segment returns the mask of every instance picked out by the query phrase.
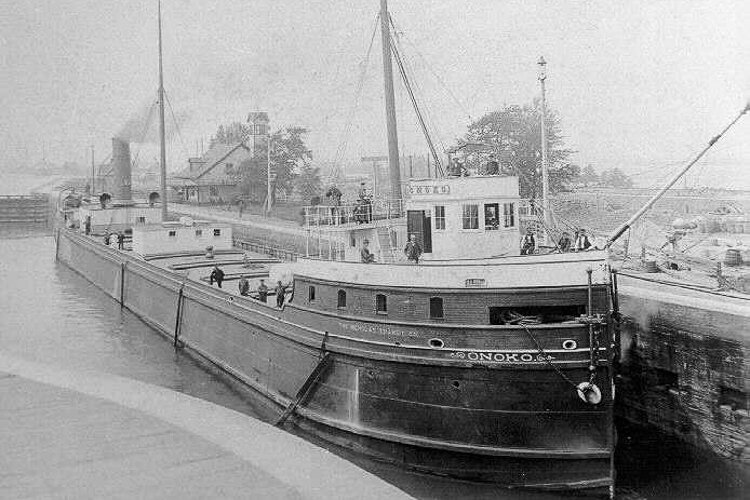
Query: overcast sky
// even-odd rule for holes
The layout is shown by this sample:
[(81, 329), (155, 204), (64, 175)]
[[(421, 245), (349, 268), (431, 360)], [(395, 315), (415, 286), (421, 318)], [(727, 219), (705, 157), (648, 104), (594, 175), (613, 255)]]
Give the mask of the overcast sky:
[[(670, 165), (690, 157), (735, 116), (750, 96), (750, 2), (746, 0), (594, 1), (390, 0), (390, 8), (421, 88), (420, 95), (442, 142), (447, 145), (464, 132), (470, 119), (507, 104), (528, 102), (539, 93), (536, 62), (541, 54), (548, 62), (548, 97), (550, 106), (561, 114), (567, 145), (576, 150), (579, 164), (593, 163), (598, 167), (660, 163)], [(180, 134), (171, 139), (170, 164), (174, 169), (196, 150), (196, 141), (210, 136), (220, 123), (244, 119), (250, 110), (267, 110), (275, 126), (295, 124), (310, 128), (309, 142), (319, 160), (332, 158), (343, 142), (345, 128), (380, 0), (163, 0), (165, 85), (179, 122)], [(93, 144), (102, 160), (109, 150), (109, 142), (128, 119), (148, 109), (157, 91), (156, 0), (0, 0), (0, 151), (3, 160), (40, 159), (43, 147), (51, 161), (86, 161), (87, 148)], [(386, 153), (380, 38), (377, 34), (358, 112), (354, 117), (346, 151), (350, 157)], [(402, 87), (396, 92), (402, 152), (424, 154), (427, 150)], [(750, 160), (750, 116), (711, 155), (715, 161)]]

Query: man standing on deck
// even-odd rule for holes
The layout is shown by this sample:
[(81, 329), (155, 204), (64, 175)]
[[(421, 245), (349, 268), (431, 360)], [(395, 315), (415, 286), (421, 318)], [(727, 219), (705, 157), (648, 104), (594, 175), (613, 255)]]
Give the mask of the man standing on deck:
[(279, 280), (275, 289), (277, 301), (277, 306), (280, 310), (281, 309), (284, 303), (285, 297), (285, 288), (281, 281)]
[(224, 277), (224, 273), (218, 266), (214, 266), (214, 268), (211, 273), (209, 277), (209, 284), (212, 285), (215, 280), (219, 288), (222, 288), (222, 284)]
[(567, 231), (563, 232), (561, 237), (557, 244), (559, 248), (560, 252), (565, 253), (570, 251), (573, 243), (570, 237), (570, 235)]
[(242, 275), (238, 283), (238, 287), (240, 295), (245, 296), (247, 296), (249, 292), (249, 283), (247, 279), (244, 275)]
[(529, 255), (533, 254), (536, 246), (535, 240), (532, 228), (528, 228), (525, 235), (522, 240), (521, 245), (521, 255)]
[(574, 248), (576, 252), (580, 251), (584, 251), (588, 249), (591, 245), (585, 229), (580, 229), (576, 237)]
[(263, 279), (260, 279), (260, 284), (257, 290), (259, 299), (262, 302), (266, 303), (267, 301), (267, 297), (269, 289), (268, 288)]
[(499, 164), (496, 159), (494, 154), (490, 154), (489, 159), (485, 167), (485, 175), (499, 175)]
[(369, 247), (369, 240), (365, 239), (363, 242), (363, 247), (361, 251), (361, 259), (362, 263), (371, 263), (375, 262), (375, 256), (370, 252)]
[(409, 261), (414, 261), (415, 264), (418, 264), (419, 259), (422, 255), (423, 251), (420, 245), (416, 240), (416, 235), (411, 233), (410, 238), (405, 247), (404, 252), (406, 256)]

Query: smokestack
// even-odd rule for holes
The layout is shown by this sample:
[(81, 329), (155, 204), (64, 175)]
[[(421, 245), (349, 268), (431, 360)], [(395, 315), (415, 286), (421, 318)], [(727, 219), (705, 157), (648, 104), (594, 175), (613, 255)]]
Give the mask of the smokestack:
[(114, 177), (114, 183), (113, 204), (124, 205), (132, 204), (131, 183), (131, 160), (129, 143), (122, 139), (115, 137), (112, 140), (112, 161)]

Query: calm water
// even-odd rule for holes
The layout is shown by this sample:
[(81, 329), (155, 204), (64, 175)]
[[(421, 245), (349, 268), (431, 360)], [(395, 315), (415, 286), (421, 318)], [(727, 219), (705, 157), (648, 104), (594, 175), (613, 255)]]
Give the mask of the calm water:
[[(98, 370), (174, 389), (259, 418), (270, 418), (272, 414), (267, 407), (255, 404), (248, 390), (175, 350), (168, 341), (70, 269), (54, 262), (54, 240), (44, 231), (0, 228), (0, 349), (18, 357), (75, 369)], [(625, 498), (740, 498), (739, 474), (707, 459), (693, 456), (677, 444), (622, 429), (618, 480)], [(391, 466), (362, 459), (338, 450), (333, 450), (416, 496), (424, 498), (494, 498), (549, 499), (558, 497), (553, 495), (510, 491), (491, 485), (479, 485), (407, 472)]]

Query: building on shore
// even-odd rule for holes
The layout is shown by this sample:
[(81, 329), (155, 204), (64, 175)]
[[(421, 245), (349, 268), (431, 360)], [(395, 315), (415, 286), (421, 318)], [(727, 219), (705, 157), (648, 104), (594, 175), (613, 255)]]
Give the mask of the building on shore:
[(193, 204), (220, 204), (233, 201), (239, 194), (239, 167), (241, 163), (252, 158), (253, 154), (251, 149), (243, 141), (232, 144), (215, 144), (203, 156), (188, 158), (188, 168), (177, 173), (170, 179), (170, 184), (176, 189), (182, 193), (181, 201)]

